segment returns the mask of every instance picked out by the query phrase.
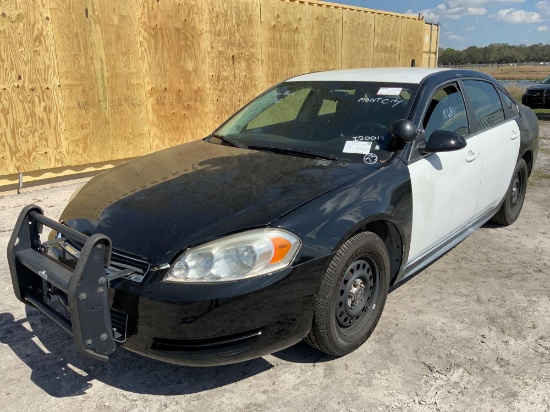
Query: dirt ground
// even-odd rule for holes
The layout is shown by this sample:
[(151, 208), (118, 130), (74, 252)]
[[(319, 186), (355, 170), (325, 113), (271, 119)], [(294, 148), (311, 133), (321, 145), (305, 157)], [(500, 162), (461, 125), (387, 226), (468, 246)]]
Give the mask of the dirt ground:
[(0, 411), (39, 410), (71, 411), (76, 410), (121, 411), (197, 410), (411, 411), (550, 411), (550, 125), (541, 122), (541, 151), (529, 184), (526, 201), (520, 219), (508, 229), (487, 225), (412, 280), (390, 294), (380, 322), (371, 339), (356, 352), (339, 359), (326, 357), (302, 344), (259, 359), (231, 366), (208, 368), (180, 367), (151, 360), (119, 349), (108, 364), (92, 360), (79, 353), (68, 335), (34, 309), (26, 308), (14, 298), (4, 251), (18, 212), (26, 204), (35, 203), (43, 207), (48, 215), (57, 217), (73, 191), (84, 182), (79, 182), (0, 195), (0, 290), (3, 294), (0, 306)]

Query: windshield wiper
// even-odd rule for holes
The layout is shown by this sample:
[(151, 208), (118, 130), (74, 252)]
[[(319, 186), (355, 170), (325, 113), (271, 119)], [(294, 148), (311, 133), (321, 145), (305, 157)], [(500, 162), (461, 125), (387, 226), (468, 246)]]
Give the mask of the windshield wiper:
[(232, 146), (239, 148), (246, 148), (246, 146), (232, 139), (225, 136), (214, 133), (212, 133), (211, 136), (219, 139), (225, 143), (227, 143), (231, 145)]
[(315, 153), (304, 149), (294, 148), (287, 148), (268, 146), (252, 145), (247, 147), (248, 149), (257, 150), (265, 150), (280, 154), (291, 155), (296, 155), (304, 157), (337, 161), (339, 159), (333, 155), (327, 155)]

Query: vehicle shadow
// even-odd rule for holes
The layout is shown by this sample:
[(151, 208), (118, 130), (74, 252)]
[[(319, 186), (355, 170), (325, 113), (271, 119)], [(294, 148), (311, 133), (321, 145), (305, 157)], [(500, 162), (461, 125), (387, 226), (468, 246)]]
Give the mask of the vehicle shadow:
[(315, 349), (304, 342), (301, 342), (288, 348), (272, 354), (275, 357), (288, 362), (297, 363), (323, 363), (337, 359), (337, 357), (333, 357)]
[(31, 369), (31, 380), (52, 397), (69, 397), (84, 395), (95, 380), (126, 391), (137, 393), (159, 395), (176, 395), (197, 393), (224, 386), (264, 372), (270, 369), (273, 365), (261, 358), (233, 365), (203, 368), (187, 367), (165, 363), (134, 354), (118, 348), (108, 362), (101, 362), (87, 357), (80, 353), (73, 344), (72, 337), (64, 332), (35, 309), (27, 306), (26, 311), (27, 317), (16, 321), (11, 313), (0, 313), (0, 342), (9, 346), (14, 353)]
[(498, 229), (503, 228), (503, 226), (496, 223), (494, 223), (490, 221), (486, 222), (481, 228), (486, 229)]

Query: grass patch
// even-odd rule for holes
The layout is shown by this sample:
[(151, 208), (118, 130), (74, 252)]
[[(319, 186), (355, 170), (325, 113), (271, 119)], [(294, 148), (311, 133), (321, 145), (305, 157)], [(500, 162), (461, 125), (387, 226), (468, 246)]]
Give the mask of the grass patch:
[(516, 84), (511, 84), (507, 86), (506, 85), (506, 90), (515, 98), (518, 103), (521, 103), (521, 99), (523, 94), (525, 93), (526, 87), (521, 86)]
[(538, 66), (534, 65), (528, 66), (518, 66), (503, 65), (495, 67), (488, 66), (474, 67), (473, 69), (489, 74), (498, 80), (530, 80), (539, 81), (547, 77), (550, 73), (550, 68), (547, 66)]
[(550, 108), (536, 108), (538, 109), (534, 109), (532, 110), (536, 113), (541, 113), (550, 114)]
[(527, 186), (530, 187), (548, 187), (547, 183), (550, 179), (550, 173), (548, 173), (538, 170), (534, 170), (531, 174), (529, 180), (528, 178)]
[(550, 149), (546, 148), (540, 148), (539, 146), (539, 152), (543, 153), (544, 154), (550, 155)]
[(530, 178), (531, 177), (533, 177), (537, 179), (550, 179), (550, 173), (543, 172), (538, 170), (534, 170), (531, 174)]

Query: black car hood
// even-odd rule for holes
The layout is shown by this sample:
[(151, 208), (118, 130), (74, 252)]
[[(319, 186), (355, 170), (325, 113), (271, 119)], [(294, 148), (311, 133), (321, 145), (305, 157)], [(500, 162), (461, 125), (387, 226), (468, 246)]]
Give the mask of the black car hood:
[(110, 237), (115, 249), (146, 258), (153, 263), (167, 263), (183, 249), (236, 231), (263, 226), (305, 203), (377, 167), (366, 165), (275, 154), (271, 152), (242, 149), (200, 141), (195, 141), (133, 160), (94, 177), (85, 185), (64, 210), (61, 220), (77, 230), (88, 234), (101, 233)]
[(538, 91), (549, 90), (550, 88), (550, 84), (537, 84), (527, 88), (527, 90), (532, 91)]

